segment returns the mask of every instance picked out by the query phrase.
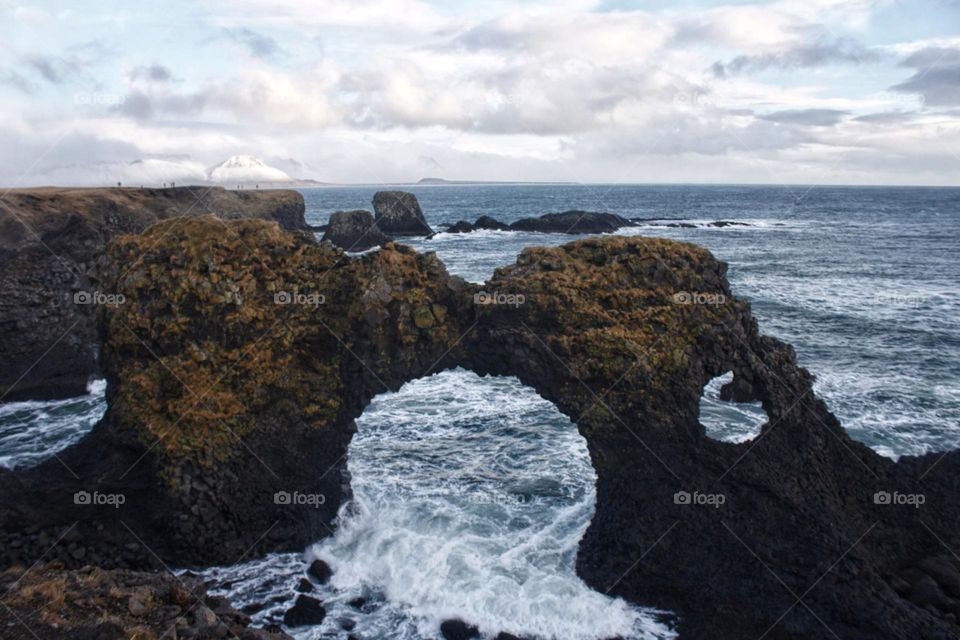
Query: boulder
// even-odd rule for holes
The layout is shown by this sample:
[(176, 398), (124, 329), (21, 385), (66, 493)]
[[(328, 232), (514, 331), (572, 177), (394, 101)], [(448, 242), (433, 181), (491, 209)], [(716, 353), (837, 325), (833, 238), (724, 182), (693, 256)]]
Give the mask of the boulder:
[(308, 593), (314, 591), (315, 589), (314, 585), (309, 580), (305, 578), (301, 578), (295, 590), (302, 593)]
[(291, 627), (314, 625), (318, 625), (322, 623), (326, 616), (326, 610), (321, 601), (309, 596), (303, 595), (298, 595), (293, 606), (285, 612), (283, 619), (284, 624)]
[(326, 584), (332, 576), (333, 572), (329, 564), (322, 560), (318, 559), (313, 561), (308, 569), (307, 573), (312, 577), (320, 584)]
[(381, 231), (392, 236), (428, 236), (434, 233), (426, 220), (415, 195), (409, 192), (393, 191), (381, 191), (376, 193), (373, 198), (373, 206), (375, 213), (375, 220)]
[(458, 619), (449, 619), (442, 622), (440, 628), (441, 633), (445, 640), (469, 640), (481, 637), (479, 630), (476, 626), (468, 624), (462, 620)]
[(380, 246), (392, 240), (380, 230), (370, 212), (364, 210), (339, 211), (332, 215), (321, 241), (327, 241), (347, 251), (364, 251), (373, 247)]

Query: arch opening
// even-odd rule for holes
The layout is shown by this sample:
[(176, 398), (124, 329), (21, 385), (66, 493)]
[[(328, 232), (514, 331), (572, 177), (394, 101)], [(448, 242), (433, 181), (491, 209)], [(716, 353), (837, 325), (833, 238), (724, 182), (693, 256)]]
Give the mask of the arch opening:
[(724, 388), (730, 389), (734, 383), (734, 373), (729, 371), (712, 379), (703, 387), (699, 407), (699, 421), (708, 437), (724, 442), (741, 443), (752, 439), (759, 435), (762, 427), (769, 419), (760, 400), (737, 399), (733, 393), (724, 393)]
[[(504, 633), (523, 638), (601, 639), (614, 637), (650, 640), (675, 636), (660, 614), (592, 590), (575, 574), (577, 547), (594, 514), (596, 477), (585, 442), (574, 424), (551, 403), (513, 377), (481, 376), (460, 367), (406, 383), (399, 391), (378, 394), (357, 420), (357, 430), (349, 447), (347, 461), (353, 498), (341, 508), (336, 531), (307, 550), (308, 562), (318, 557), (334, 570), (329, 584), (315, 586), (328, 612), (325, 621), (304, 637), (386, 637), (413, 640), (441, 638), (440, 625), (446, 620), (463, 620), (489, 639)], [(263, 582), (263, 561), (253, 562), (261, 571), (247, 567), (217, 569), (216, 579), (236, 585), (222, 592), (239, 598), (256, 591), (262, 601), (272, 595), (256, 585)], [(276, 595), (289, 598), (284, 605), (255, 614), (255, 622), (279, 622), (284, 608), (292, 602), (291, 586), (303, 575), (300, 562), (290, 561), (288, 577), (276, 581)], [(289, 629), (295, 635), (308, 633), (300, 629)], [(285, 564), (274, 558), (273, 567)]]
[(410, 639), (437, 637), (442, 620), (461, 619), (491, 638), (504, 631), (516, 636), (549, 638), (668, 637), (667, 629), (643, 610), (589, 589), (575, 573), (576, 548), (594, 512), (596, 478), (583, 436), (555, 406), (512, 377), (482, 377), (463, 369), (454, 369), (407, 383), (399, 392), (378, 395), (357, 422), (358, 430), (349, 448), (348, 462), (354, 499), (343, 508), (337, 533), (316, 545), (312, 552), (335, 568), (331, 585), (339, 597), (360, 597), (383, 604), (358, 622), (357, 630), (373, 636), (383, 632)]

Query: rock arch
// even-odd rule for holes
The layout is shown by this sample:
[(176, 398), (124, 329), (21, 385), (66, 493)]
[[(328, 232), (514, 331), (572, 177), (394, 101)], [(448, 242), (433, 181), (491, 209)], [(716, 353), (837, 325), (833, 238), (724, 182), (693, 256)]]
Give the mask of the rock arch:
[[(747, 303), (734, 297), (725, 278), (726, 266), (699, 247), (662, 239), (614, 237), (582, 240), (555, 249), (529, 248), (481, 288), (448, 275), (438, 257), (393, 244), (359, 258), (261, 221), (220, 222), (201, 218), (158, 224), (141, 235), (114, 240), (99, 264), (101, 290), (124, 294), (125, 304), (98, 310), (110, 409), (86, 439), (36, 469), (0, 475), (2, 553), (6, 562), (39, 557), (45, 552), (69, 562), (128, 566), (225, 564), (265, 551), (298, 548), (328, 533), (338, 506), (350, 490), (344, 462), (355, 419), (375, 394), (440, 369), (462, 366), (481, 374), (515, 375), (570, 416), (586, 439), (598, 480), (596, 513), (579, 549), (577, 572), (598, 590), (679, 612), (682, 637), (855, 638), (937, 638), (955, 635), (959, 573), (944, 548), (957, 543), (960, 458), (955, 452), (889, 461), (851, 439), (812, 391), (812, 379), (788, 345), (760, 334)], [(771, 419), (761, 436), (740, 445), (707, 439), (696, 418), (701, 389), (708, 380), (729, 370), (748, 383)], [(124, 494), (123, 506), (75, 504), (76, 491)], [(877, 493), (925, 496), (923, 508), (876, 503)], [(916, 584), (933, 573), (944, 600), (918, 593)], [(282, 495), (323, 494), (322, 506), (283, 499)], [(70, 544), (49, 546), (70, 522)]]

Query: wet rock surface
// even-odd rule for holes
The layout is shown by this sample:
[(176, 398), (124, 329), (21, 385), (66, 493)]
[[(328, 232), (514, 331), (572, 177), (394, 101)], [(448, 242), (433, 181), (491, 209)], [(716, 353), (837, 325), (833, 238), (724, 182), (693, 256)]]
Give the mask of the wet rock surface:
[(298, 595), (294, 604), (284, 615), (283, 621), (285, 625), (292, 627), (315, 625), (321, 624), (326, 616), (326, 611), (321, 601), (315, 598), (304, 595)]
[(442, 622), (440, 628), (441, 634), (445, 640), (469, 640), (482, 637), (478, 628), (463, 621), (458, 619), (450, 619)]
[(256, 218), (275, 220), (288, 230), (305, 229), (303, 197), (296, 191), (277, 190), (227, 191), (219, 187), (194, 186), (165, 189), (116, 188), (85, 189), (47, 188), (9, 190), (4, 196), (4, 207), (0, 209), (0, 354), (0, 396), (4, 401), (69, 397), (85, 393), (88, 379), (98, 372), (94, 318), (96, 306), (112, 302), (111, 294), (97, 285), (94, 269), (96, 256), (111, 238), (124, 233), (137, 233), (158, 221), (176, 217), (214, 214), (223, 219)]
[[(958, 546), (960, 458), (956, 452), (888, 460), (850, 438), (812, 389), (813, 380), (787, 344), (761, 334), (746, 302), (734, 297), (726, 278), (726, 265), (695, 245), (644, 237), (590, 238), (555, 248), (530, 248), (481, 286), (449, 276), (437, 257), (394, 244), (358, 257), (260, 221), (229, 222), (238, 239), (222, 233), (220, 221), (201, 218), (159, 224), (142, 235), (113, 241), (99, 270), (107, 285), (126, 294), (129, 303), (99, 310), (109, 406), (107, 415), (87, 438), (34, 469), (0, 473), (0, 561), (29, 561), (46, 553), (71, 565), (152, 566), (158, 557), (184, 564), (232, 563), (245, 554), (300, 549), (326, 534), (350, 488), (344, 458), (356, 419), (374, 395), (439, 370), (459, 366), (484, 374), (516, 376), (571, 417), (586, 440), (598, 479), (595, 514), (580, 544), (576, 572), (598, 591), (677, 613), (681, 638), (956, 638), (956, 568), (942, 559)], [(699, 401), (706, 382), (732, 370), (770, 417), (758, 438), (738, 444), (712, 440), (698, 421)], [(123, 504), (73, 502), (75, 491), (123, 494)], [(137, 269), (123, 269), (138, 255)]]

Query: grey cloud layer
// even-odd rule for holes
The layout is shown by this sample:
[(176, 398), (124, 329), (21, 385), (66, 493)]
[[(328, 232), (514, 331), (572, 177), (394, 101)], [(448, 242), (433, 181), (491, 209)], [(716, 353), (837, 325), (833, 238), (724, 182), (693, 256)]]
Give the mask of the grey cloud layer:
[(911, 55), (902, 62), (902, 66), (914, 69), (916, 73), (905, 81), (892, 87), (893, 90), (908, 93), (916, 93), (923, 96), (925, 104), (931, 106), (953, 106), (960, 105), (960, 49), (932, 47), (923, 49)]

